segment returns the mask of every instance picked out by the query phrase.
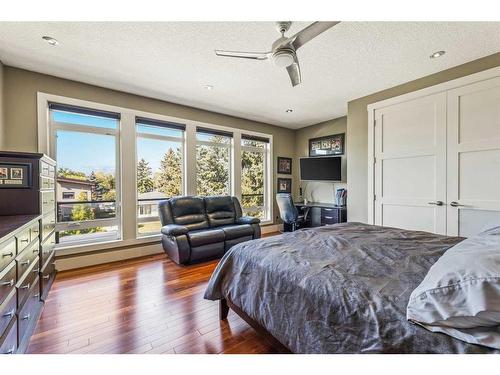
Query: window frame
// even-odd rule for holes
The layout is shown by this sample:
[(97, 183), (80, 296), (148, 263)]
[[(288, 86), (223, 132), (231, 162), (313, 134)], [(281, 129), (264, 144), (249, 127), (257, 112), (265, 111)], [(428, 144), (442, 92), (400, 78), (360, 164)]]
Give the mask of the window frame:
[[(208, 133), (200, 132), (196, 131), (196, 146), (203, 145), (211, 147), (216, 147), (228, 149), (229, 159), (228, 167), (229, 171), (229, 179), (228, 183), (229, 195), (235, 195), (234, 190), (234, 185), (233, 181), (234, 171), (233, 164), (237, 164), (232, 161), (235, 159), (234, 152), (234, 136), (227, 136), (216, 134), (212, 134), (215, 136), (223, 136), (229, 138), (229, 142), (226, 144), (215, 142), (200, 140), (198, 140), (197, 135), (198, 133), (202, 134), (206, 134)], [(198, 172), (197, 167), (194, 172), (196, 185), (195, 187), (196, 195), (198, 195), (197, 177)], [(197, 148), (194, 156), (196, 163), (196, 158)]]
[[(120, 169), (121, 162), (120, 133), (121, 121), (117, 118), (117, 125), (116, 129), (106, 128), (59, 122), (54, 120), (52, 111), (47, 107), (48, 115), (48, 125), (50, 137), (52, 141), (49, 145), (49, 155), (56, 161), (57, 149), (57, 132), (60, 131), (101, 135), (114, 137), (115, 149), (115, 218), (111, 219), (97, 219), (80, 222), (63, 222), (59, 223), (56, 219), (56, 225), (55, 229), (56, 233), (65, 230), (88, 229), (103, 226), (101, 227), (117, 226), (117, 232), (116, 238), (103, 240), (98, 242), (88, 240), (76, 241), (65, 246), (57, 244), (55, 248), (77, 247), (89, 244), (97, 245), (113, 241), (120, 241), (123, 237), (123, 218), (121, 214), (121, 180), (120, 176), (121, 168)], [(56, 183), (55, 189), (58, 189)], [(58, 214), (56, 211), (56, 218)]]
[(181, 190), (183, 195), (186, 195), (186, 179), (185, 172), (186, 174), (185, 161), (186, 131), (182, 129), (182, 137), (176, 137), (156, 134), (144, 133), (139, 132), (137, 128), (137, 124), (141, 124), (140, 119), (136, 119), (135, 126), (135, 171), (136, 207), (137, 205), (136, 214), (136, 239), (147, 238), (153, 238), (158, 237), (158, 234), (149, 233), (143, 234), (139, 234), (139, 224), (145, 222), (152, 222), (157, 221), (155, 217), (143, 218), (138, 218), (139, 202), (137, 187), (137, 165), (139, 161), (137, 144), (139, 139), (142, 138), (164, 141), (168, 141), (172, 142), (181, 143)]
[[(120, 240), (74, 246), (61, 247), (56, 250), (60, 256), (83, 254), (90, 252), (119, 248), (128, 251), (127, 247), (132, 246), (144, 245), (144, 254), (151, 254), (160, 251), (155, 247), (146, 247), (158, 243), (162, 235), (136, 238), (137, 216), (136, 144), (136, 135), (135, 120), (137, 116), (162, 121), (185, 124), (184, 163), (183, 175), (184, 179), (184, 195), (196, 195), (196, 177), (194, 173), (186, 173), (196, 167), (196, 127), (202, 127), (234, 133), (231, 160), (241, 160), (241, 134), (260, 137), (269, 139), (268, 170), (268, 184), (266, 191), (269, 198), (268, 208), (270, 212), (269, 221), (261, 221), (261, 225), (273, 224), (274, 207), (273, 194), (274, 187), (273, 172), (273, 135), (271, 134), (236, 128), (144, 111), (80, 99), (46, 93), (38, 91), (37, 96), (37, 108), (38, 152), (51, 155), (52, 145), (49, 122), (49, 114), (48, 105), (52, 102), (113, 112), (120, 113), (119, 139), (121, 156), (118, 160), (119, 175), (116, 176), (117, 195), (121, 197), (119, 211), (121, 215), (122, 231)], [(241, 162), (232, 163), (232, 189), (231, 193), (241, 200), (241, 188), (237, 182), (241, 175)], [(129, 152), (122, 152), (122, 150), (133, 150)]]
[[(241, 145), (241, 154), (246, 151), (249, 152), (258, 152), (264, 154), (264, 179), (263, 206), (254, 206), (246, 210), (250, 212), (255, 211), (262, 207), (264, 214), (264, 218), (260, 220), (265, 223), (272, 222), (272, 209), (269, 207), (272, 206), (272, 199), (269, 198), (273, 195), (269, 193), (269, 189), (270, 181), (269, 172), (270, 163), (271, 161), (269, 156), (270, 152), (271, 145), (270, 140), (268, 143), (264, 142), (264, 148), (255, 147), (253, 146)], [(241, 194), (239, 199), (243, 200), (242, 199), (243, 194)], [(244, 138), (242, 136), (241, 143), (243, 143)], [(240, 155), (240, 165), (242, 159)], [(240, 177), (240, 183), (243, 181)], [(245, 210), (242, 206), (242, 210), (245, 211)]]

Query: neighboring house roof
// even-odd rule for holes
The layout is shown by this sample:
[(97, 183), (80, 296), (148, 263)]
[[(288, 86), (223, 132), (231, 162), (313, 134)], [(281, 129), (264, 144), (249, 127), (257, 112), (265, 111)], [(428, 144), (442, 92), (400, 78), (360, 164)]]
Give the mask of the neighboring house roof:
[(91, 186), (94, 184), (91, 182), (86, 180), (74, 179), (70, 178), (58, 177), (57, 180), (57, 182), (62, 183), (67, 183), (83, 185), (87, 186)]
[(168, 198), (164, 193), (160, 192), (152, 191), (154, 192), (139, 193), (138, 195), (138, 199), (168, 199)]

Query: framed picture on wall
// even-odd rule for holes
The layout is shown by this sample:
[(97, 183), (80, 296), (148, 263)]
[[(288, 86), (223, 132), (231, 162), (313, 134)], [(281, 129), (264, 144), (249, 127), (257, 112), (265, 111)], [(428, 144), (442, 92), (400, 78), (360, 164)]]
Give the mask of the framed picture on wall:
[(344, 155), (345, 133), (332, 135), (316, 138), (309, 139), (309, 157), (319, 156)]
[(278, 178), (277, 188), (277, 192), (280, 193), (291, 193), (291, 191), (292, 179), (288, 178)]
[(277, 161), (278, 166), (278, 170), (277, 173), (280, 174), (292, 174), (292, 158), (282, 157), (278, 157), (278, 163)]

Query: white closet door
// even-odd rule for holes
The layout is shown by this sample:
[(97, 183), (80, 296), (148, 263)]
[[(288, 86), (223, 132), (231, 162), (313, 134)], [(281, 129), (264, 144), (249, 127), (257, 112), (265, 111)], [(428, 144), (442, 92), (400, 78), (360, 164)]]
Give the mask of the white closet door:
[(484, 227), (495, 224), (500, 225), (500, 77), (448, 91), (448, 183), (447, 188), (448, 204), (447, 235), (469, 236), (480, 232)]
[(446, 93), (440, 93), (375, 110), (376, 123), (375, 128), (375, 224), (414, 230), (422, 230), (442, 234), (446, 234), (446, 162)]

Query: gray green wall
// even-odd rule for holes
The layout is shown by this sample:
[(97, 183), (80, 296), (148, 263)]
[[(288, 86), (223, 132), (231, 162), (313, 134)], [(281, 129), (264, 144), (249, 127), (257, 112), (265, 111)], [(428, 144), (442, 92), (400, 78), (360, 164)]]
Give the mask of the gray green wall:
[[(6, 128), (5, 141), (2, 148), (8, 150), (33, 152), (37, 151), (37, 92), (41, 92), (134, 109), (154, 113), (247, 130), (265, 133), (273, 135), (273, 148), (274, 156), (294, 157), (295, 130), (252, 121), (221, 114), (113, 90), (25, 70), (4, 65), (3, 70), (4, 88), (5, 120)], [(273, 174), (273, 189), (276, 190), (276, 174)], [(276, 217), (278, 210), (275, 203), (274, 210), (274, 216)], [(276, 157), (273, 157), (274, 169), (276, 172)]]
[(367, 222), (368, 206), (367, 189), (368, 183), (367, 179), (368, 167), (368, 118), (367, 105), (372, 103), (421, 89), (491, 68), (500, 66), (500, 52), (492, 55), (461, 65), (382, 91), (348, 102), (347, 129), (347, 154), (348, 212), (349, 221)]
[(309, 139), (329, 135), (341, 133), (346, 133), (347, 129), (347, 117), (344, 116), (314, 125), (299, 129), (296, 132), (294, 170), (294, 193), (296, 200), (299, 196), (299, 188), (302, 184), (302, 188), (304, 197), (311, 201), (329, 202), (333, 203), (335, 189), (339, 187), (345, 187), (347, 179), (347, 148), (342, 159), (342, 183), (314, 182), (303, 182), (300, 185), (299, 160), (302, 157), (307, 157), (309, 152)]
[(4, 79), (4, 66), (0, 60), (0, 149), (1, 151), (4, 147), (5, 131), (4, 110), (4, 83), (3, 85)]

